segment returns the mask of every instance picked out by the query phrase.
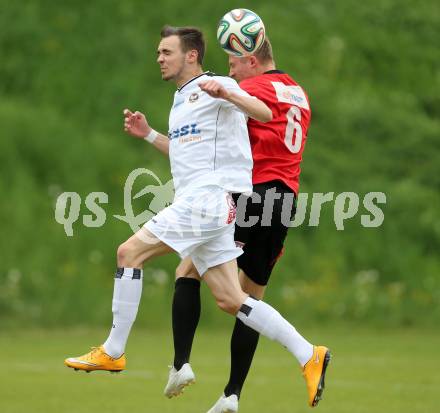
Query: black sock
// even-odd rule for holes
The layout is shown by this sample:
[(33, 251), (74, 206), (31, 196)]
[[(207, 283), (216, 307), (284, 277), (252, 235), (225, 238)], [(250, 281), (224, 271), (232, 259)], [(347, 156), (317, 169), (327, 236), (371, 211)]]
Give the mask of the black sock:
[(180, 370), (183, 365), (189, 361), (193, 340), (200, 316), (200, 281), (196, 279), (181, 277), (176, 280), (172, 308), (172, 322), (174, 345), (175, 354), (174, 361), (174, 366), (176, 370)]
[(237, 319), (236, 320), (231, 340), (231, 368), (229, 381), (224, 390), (225, 397), (228, 397), (233, 394), (236, 394), (239, 399), (239, 397), (244, 383), (251, 365), (259, 339), (259, 333), (247, 326), (240, 320)]

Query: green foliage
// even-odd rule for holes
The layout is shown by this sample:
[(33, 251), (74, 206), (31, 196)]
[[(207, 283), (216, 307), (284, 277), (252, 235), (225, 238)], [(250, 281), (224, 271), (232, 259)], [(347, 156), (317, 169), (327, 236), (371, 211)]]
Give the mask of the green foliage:
[[(275, 270), (267, 298), (289, 316), (306, 321), (342, 319), (391, 325), (440, 322), (440, 231), (439, 216), (440, 112), (437, 32), (440, 22), (438, 3), (429, 0), (415, 6), (410, 1), (382, 0), (361, 3), (353, 0), (333, 2), (300, 0), (275, 4), (259, 1), (241, 5), (261, 14), (273, 44), (278, 67), (290, 73), (308, 92), (312, 107), (312, 123), (304, 156), (301, 191), (310, 194), (305, 224), (290, 231), (285, 254)], [(165, 131), (174, 86), (161, 81), (154, 56), (162, 24), (197, 25), (205, 31), (208, 44), (205, 68), (227, 73), (226, 57), (215, 44), (216, 21), (236, 4), (232, 1), (199, 3), (168, 1), (154, 7), (144, 1), (97, 0), (55, 3), (43, 0), (6, 4), (0, 15), (0, 162), (1, 215), (0, 323), (6, 326), (16, 322), (47, 325), (109, 322), (110, 302), (116, 247), (132, 234), (128, 225), (112, 217), (123, 213), (123, 186), (127, 176), (134, 168), (145, 167), (155, 171), (163, 183), (170, 179), (168, 160), (146, 145), (122, 134), (122, 108), (127, 107), (143, 110), (155, 128)], [(141, 324), (160, 325), (163, 319), (156, 315), (169, 313), (176, 256), (155, 260), (146, 271), (144, 306), (138, 318)], [(359, 211), (340, 232), (335, 228), (333, 203), (324, 204), (318, 228), (307, 226), (313, 192), (357, 192), (361, 199)], [(77, 191), (83, 200), (79, 222), (73, 224), (74, 236), (68, 238), (53, 216), (57, 196), (64, 191)], [(367, 192), (385, 192), (387, 199), (384, 224), (378, 228), (363, 228), (360, 215), (368, 214), (361, 202)], [(103, 205), (108, 219), (102, 228), (84, 228), (82, 215), (91, 213), (84, 206), (85, 196), (94, 191), (108, 193), (110, 203)], [(205, 322), (225, 323), (225, 317), (214, 308), (210, 295), (205, 293)], [(135, 207), (140, 211), (149, 203), (144, 198)]]

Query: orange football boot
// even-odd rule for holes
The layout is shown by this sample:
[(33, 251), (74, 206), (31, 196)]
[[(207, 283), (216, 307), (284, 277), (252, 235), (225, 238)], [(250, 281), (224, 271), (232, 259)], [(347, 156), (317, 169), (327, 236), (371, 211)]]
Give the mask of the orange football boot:
[(126, 363), (126, 359), (124, 354), (116, 359), (105, 353), (103, 346), (97, 347), (92, 347), (92, 351), (82, 356), (74, 358), (67, 358), (64, 362), (65, 365), (76, 370), (83, 370), (89, 373), (89, 372), (97, 370), (104, 370), (114, 372), (119, 372), (125, 369)]
[(328, 348), (323, 346), (314, 346), (312, 358), (305, 364), (303, 371), (303, 376), (306, 382), (307, 389), (309, 398), (308, 403), (310, 407), (315, 407), (322, 398), (322, 394), (325, 386), (325, 376), (326, 370), (331, 358), (330, 352)]

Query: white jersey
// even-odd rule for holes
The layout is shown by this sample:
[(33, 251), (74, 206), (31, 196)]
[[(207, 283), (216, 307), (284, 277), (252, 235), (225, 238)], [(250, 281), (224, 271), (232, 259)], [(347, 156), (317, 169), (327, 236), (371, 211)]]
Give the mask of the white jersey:
[(213, 98), (201, 90), (197, 84), (213, 79), (220, 83), (227, 89), (237, 94), (245, 96), (251, 96), (239, 87), (236, 81), (228, 77), (218, 76), (208, 73), (204, 73), (187, 82), (175, 92), (174, 100), (169, 119), (169, 129), (168, 136), (170, 140), (169, 154), (176, 196), (179, 196), (193, 189), (205, 186), (218, 186), (229, 192), (233, 192), (250, 194), (252, 190), (252, 156), (247, 127), (247, 117), (233, 104), (223, 99)]

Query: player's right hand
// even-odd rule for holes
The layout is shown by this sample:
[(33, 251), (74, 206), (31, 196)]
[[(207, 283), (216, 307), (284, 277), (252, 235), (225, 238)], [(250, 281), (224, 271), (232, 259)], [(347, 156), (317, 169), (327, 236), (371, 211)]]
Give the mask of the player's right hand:
[(198, 84), (201, 90), (209, 94), (211, 97), (216, 98), (220, 98), (228, 100), (230, 96), (230, 92), (221, 84), (215, 80), (212, 79)]
[(146, 119), (144, 114), (138, 111), (132, 112), (128, 109), (124, 109), (123, 113), (124, 115), (124, 131), (133, 136), (137, 138), (141, 138), (142, 139), (149, 134), (152, 128), (149, 125)]

